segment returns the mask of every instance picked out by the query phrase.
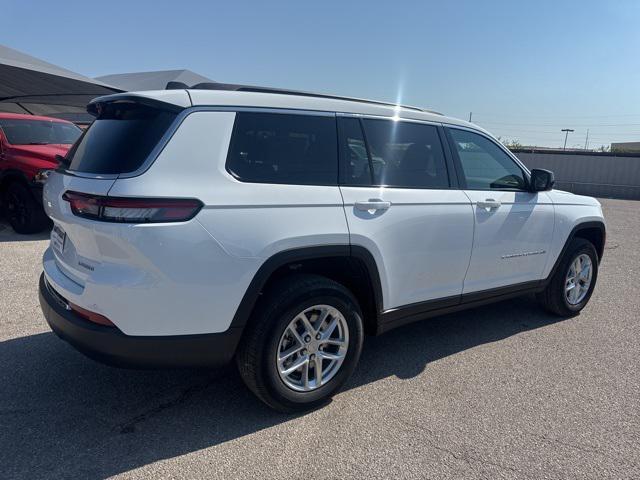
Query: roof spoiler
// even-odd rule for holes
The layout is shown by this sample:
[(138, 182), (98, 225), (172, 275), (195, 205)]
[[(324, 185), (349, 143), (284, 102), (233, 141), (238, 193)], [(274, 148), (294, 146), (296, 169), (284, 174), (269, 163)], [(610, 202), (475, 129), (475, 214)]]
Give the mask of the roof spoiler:
[(138, 94), (115, 94), (96, 98), (89, 103), (86, 108), (87, 112), (95, 117), (99, 117), (105, 105), (130, 104), (134, 103), (157, 109), (169, 111), (177, 113), (191, 105), (183, 105), (172, 103), (151, 97)]
[(189, 88), (185, 83), (176, 81), (169, 81), (166, 85), (165, 90), (174, 90), (187, 89)]

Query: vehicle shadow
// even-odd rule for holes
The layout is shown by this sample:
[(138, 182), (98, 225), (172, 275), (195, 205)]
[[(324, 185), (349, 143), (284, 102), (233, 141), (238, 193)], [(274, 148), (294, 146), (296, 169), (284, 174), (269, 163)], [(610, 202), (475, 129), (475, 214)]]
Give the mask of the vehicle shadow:
[(49, 239), (50, 233), (50, 229), (46, 229), (45, 231), (34, 234), (20, 234), (16, 233), (6, 221), (0, 216), (0, 243), (5, 242), (28, 241), (34, 241), (45, 240)]
[[(87, 359), (49, 332), (0, 342), (0, 462), (3, 478), (104, 478), (160, 460), (175, 457), (226, 442), (299, 417), (273, 412), (252, 396), (231, 367), (215, 372), (198, 370), (166, 371), (138, 371), (110, 368)], [(421, 373), (429, 363), (471, 348), (552, 324), (558, 319), (546, 314), (528, 297), (432, 319), (406, 326), (379, 337), (367, 337), (359, 367), (345, 389), (352, 389), (391, 376), (408, 380)]]

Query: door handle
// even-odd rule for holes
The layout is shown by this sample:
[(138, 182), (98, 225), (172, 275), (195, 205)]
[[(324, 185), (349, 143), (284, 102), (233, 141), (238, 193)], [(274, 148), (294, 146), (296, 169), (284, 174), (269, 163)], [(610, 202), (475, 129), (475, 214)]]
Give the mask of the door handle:
[(488, 210), (495, 209), (499, 208), (501, 206), (501, 202), (491, 198), (488, 198), (483, 201), (479, 201), (478, 200), (477, 205), (479, 208), (483, 208)]
[(380, 200), (382, 199), (370, 199), (366, 201), (359, 201), (355, 202), (355, 208), (362, 211), (368, 211), (387, 210), (391, 206), (391, 202)]

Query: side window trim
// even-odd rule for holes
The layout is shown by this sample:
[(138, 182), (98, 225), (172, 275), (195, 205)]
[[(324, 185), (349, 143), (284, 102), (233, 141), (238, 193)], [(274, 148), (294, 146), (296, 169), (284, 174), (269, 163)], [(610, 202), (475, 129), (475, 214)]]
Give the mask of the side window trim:
[(368, 160), (370, 177), (370, 181), (371, 185), (375, 184), (374, 174), (374, 170), (370, 148), (363, 122), (362, 118), (358, 118), (358, 124), (359, 124), (363, 139)]
[(442, 124), (437, 126), (438, 134), (444, 154), (446, 164), (447, 174), (449, 181), (450, 189), (460, 189), (460, 182), (458, 173), (453, 155), (446, 131)]
[[(373, 169), (369, 148), (361, 119), (359, 117), (339, 114), (336, 118), (338, 137), (338, 170), (339, 174), (338, 179), (338, 185), (343, 186), (370, 187), (374, 184)], [(369, 167), (369, 184), (366, 185), (348, 182), (347, 165), (349, 161), (346, 155), (347, 149), (346, 140), (347, 136), (344, 123), (349, 120), (354, 120), (356, 121), (363, 140)]]
[(445, 125), (444, 129), (450, 153), (451, 153), (453, 161), (455, 167), (455, 171), (458, 182), (459, 188), (464, 190), (468, 189), (467, 182), (462, 169), (462, 166), (459, 155), (455, 146), (455, 144), (451, 134), (451, 128), (446, 126)]
[[(472, 129), (461, 127), (459, 128), (446, 125), (444, 127), (448, 145), (453, 157), (457, 179), (458, 177), (459, 188), (467, 190), (485, 190), (483, 189), (479, 189), (469, 188), (463, 171), (462, 165), (455, 143), (451, 134), (451, 130), (455, 130), (466, 131), (481, 136), (499, 148), (521, 171), (526, 184), (528, 185), (530, 181), (530, 173), (522, 163), (518, 160), (516, 160), (510, 152), (506, 151), (504, 146), (494, 141), (495, 140), (479, 131)], [(500, 191), (510, 191), (519, 192), (528, 191), (525, 189), (500, 189)]]

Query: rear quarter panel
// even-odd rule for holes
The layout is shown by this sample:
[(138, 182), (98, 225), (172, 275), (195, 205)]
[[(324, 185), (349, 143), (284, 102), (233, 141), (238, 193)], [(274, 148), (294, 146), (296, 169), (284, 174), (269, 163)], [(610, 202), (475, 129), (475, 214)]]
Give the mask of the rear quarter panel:
[[(289, 249), (322, 245), (348, 244), (349, 238), (339, 187), (280, 185), (239, 182), (226, 171), (225, 164), (235, 117), (234, 112), (195, 111), (186, 116), (181, 125), (150, 168), (138, 177), (118, 179), (109, 192), (110, 196), (132, 196), (197, 198), (205, 204), (193, 221), (203, 233), (183, 232), (201, 239), (201, 244), (185, 238), (181, 243), (177, 231), (164, 245), (170, 248), (161, 249), (162, 238), (154, 238), (150, 232), (147, 244), (157, 249), (153, 259), (142, 271), (182, 271), (180, 280), (172, 283), (175, 288), (193, 288), (197, 295), (182, 297), (199, 306), (187, 308), (180, 319), (175, 317), (175, 310), (170, 306), (185, 293), (171, 297), (168, 292), (153, 286), (155, 300), (168, 308), (154, 308), (155, 321), (167, 326), (162, 332), (170, 334), (221, 332), (229, 326), (245, 292), (257, 270), (272, 255)], [(167, 328), (173, 322), (174, 326), (171, 332)], [(141, 229), (136, 235), (146, 235)]]

